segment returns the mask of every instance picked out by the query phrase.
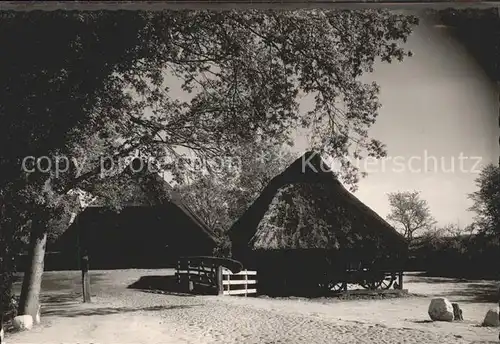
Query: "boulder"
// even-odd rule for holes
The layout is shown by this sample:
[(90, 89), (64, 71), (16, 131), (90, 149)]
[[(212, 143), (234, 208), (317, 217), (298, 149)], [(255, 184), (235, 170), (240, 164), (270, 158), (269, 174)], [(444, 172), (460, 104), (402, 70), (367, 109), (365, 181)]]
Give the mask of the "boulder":
[(33, 319), (31, 315), (19, 315), (21, 316), (16, 316), (13, 320), (13, 327), (17, 330), (30, 330), (33, 326)]
[(500, 327), (499, 310), (497, 307), (496, 309), (492, 309), (488, 310), (482, 324), (483, 326), (492, 327)]
[(448, 299), (440, 297), (441, 298), (436, 298), (432, 299), (428, 309), (428, 313), (430, 317), (433, 321), (446, 321), (450, 322), (454, 320), (454, 310), (452, 304)]

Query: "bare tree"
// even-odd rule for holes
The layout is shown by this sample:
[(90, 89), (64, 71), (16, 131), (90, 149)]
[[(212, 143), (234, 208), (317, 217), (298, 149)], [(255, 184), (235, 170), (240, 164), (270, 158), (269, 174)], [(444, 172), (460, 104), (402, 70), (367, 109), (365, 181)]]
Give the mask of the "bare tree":
[(432, 216), (427, 201), (420, 198), (420, 192), (416, 191), (408, 192), (400, 192), (390, 193), (388, 196), (391, 208), (391, 212), (387, 217), (405, 237), (410, 242), (413, 240), (414, 236), (417, 231), (423, 231), (432, 229), (436, 222)]

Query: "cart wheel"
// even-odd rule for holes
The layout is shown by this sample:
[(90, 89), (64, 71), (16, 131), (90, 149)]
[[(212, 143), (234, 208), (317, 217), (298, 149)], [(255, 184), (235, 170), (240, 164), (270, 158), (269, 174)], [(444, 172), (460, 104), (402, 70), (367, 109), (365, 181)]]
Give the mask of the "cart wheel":
[(360, 283), (360, 285), (364, 288), (370, 290), (375, 290), (379, 288), (380, 287), (383, 280), (365, 280)]
[(396, 275), (393, 273), (389, 274), (391, 275), (386, 275), (383, 280), (380, 281), (380, 288), (386, 290), (390, 289), (396, 279)]
[(333, 292), (336, 293), (343, 291), (345, 289), (346, 283), (344, 282), (332, 282), (328, 284), (328, 289)]

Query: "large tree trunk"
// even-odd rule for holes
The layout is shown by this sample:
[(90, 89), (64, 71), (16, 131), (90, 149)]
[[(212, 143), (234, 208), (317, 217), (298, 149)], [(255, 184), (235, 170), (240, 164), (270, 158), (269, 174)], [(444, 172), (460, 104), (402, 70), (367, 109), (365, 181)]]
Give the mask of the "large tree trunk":
[(42, 277), (44, 269), (44, 263), (47, 235), (46, 231), (40, 232), (33, 228), (30, 240), (30, 248), (28, 265), (25, 272), (22, 287), (18, 312), (19, 315), (32, 315), (34, 323), (37, 323), (39, 307), (39, 300), (41, 288)]

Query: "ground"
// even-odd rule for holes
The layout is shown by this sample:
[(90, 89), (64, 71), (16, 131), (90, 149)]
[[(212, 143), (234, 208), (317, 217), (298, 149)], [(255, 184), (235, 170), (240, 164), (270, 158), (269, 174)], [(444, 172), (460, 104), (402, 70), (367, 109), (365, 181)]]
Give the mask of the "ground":
[[(199, 344), (252, 343), (266, 344), (271, 343), (306, 343), (311, 344), (322, 343), (498, 343), (498, 328), (483, 328), (480, 324), (489, 308), (496, 307), (498, 286), (493, 281), (460, 281), (451, 279), (422, 277), (412, 274), (405, 275), (405, 287), (413, 294), (405, 298), (370, 300), (299, 299), (280, 299), (225, 296), (187, 296), (183, 294), (161, 294), (127, 288), (141, 277), (171, 274), (172, 270), (115, 270), (111, 271), (96, 271), (91, 274), (93, 300), (92, 304), (81, 304), (80, 274), (76, 272), (47, 272), (44, 276), (42, 314), (42, 324), (31, 331), (11, 334), (7, 339), (8, 344), (77, 343), (166, 343), (170, 344), (185, 343)], [(452, 301), (459, 302), (463, 310), (465, 321), (452, 323), (430, 322), (426, 312), (430, 299), (436, 295), (448, 297)]]

